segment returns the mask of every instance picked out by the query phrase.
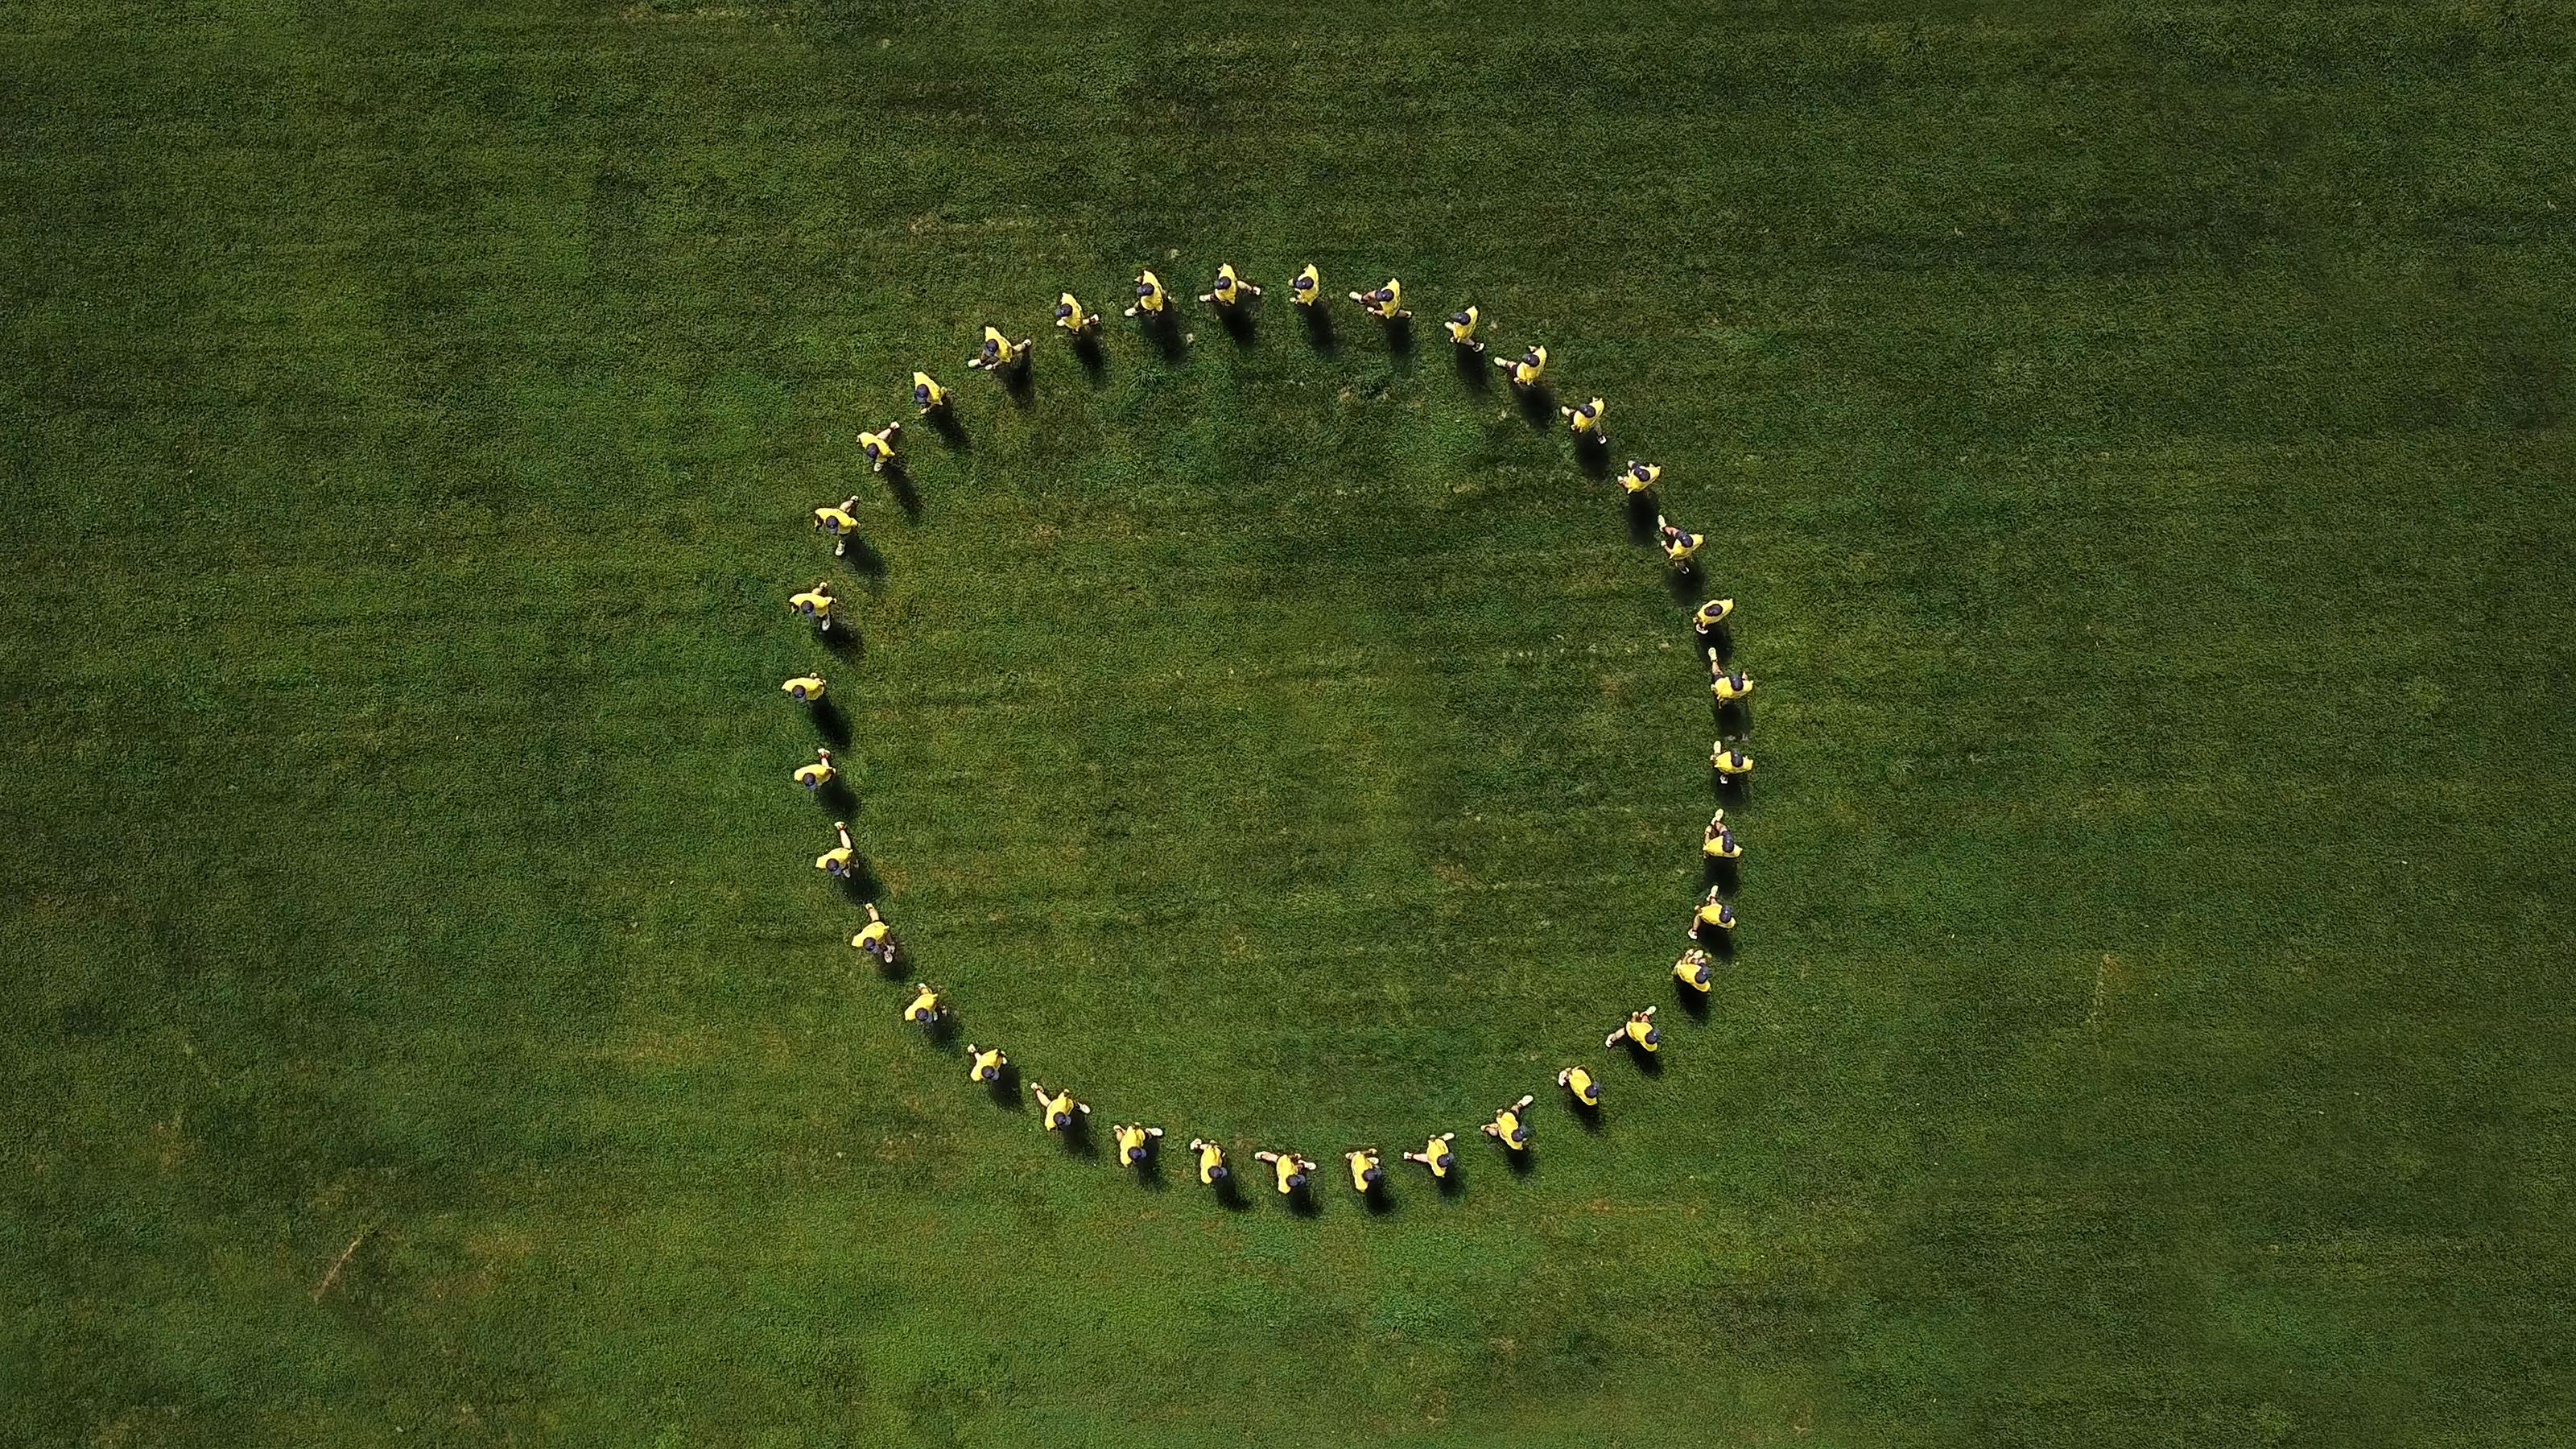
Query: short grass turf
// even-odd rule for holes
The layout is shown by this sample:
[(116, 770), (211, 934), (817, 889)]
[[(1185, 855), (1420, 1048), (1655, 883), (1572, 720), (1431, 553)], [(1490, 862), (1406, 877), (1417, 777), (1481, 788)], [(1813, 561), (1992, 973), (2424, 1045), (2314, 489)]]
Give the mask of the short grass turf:
[[(1763, 4), (1690, 14), (1624, 7), (746, 6), (67, 5), (5, 10), (0, 769), (0, 1440), (29, 1443), (1200, 1444), (1311, 1438), (1437, 1444), (2564, 1444), (2571, 1439), (2569, 689), (2576, 23), (2556, 5)], [(815, 735), (776, 682), (819, 665), (844, 708), (853, 818), (891, 916), (972, 1035), (1116, 1116), (1316, 1155), (1460, 1129), (1464, 1191), (1445, 1201), (1402, 1166), (1387, 1211), (1216, 1204), (1173, 1158), (1147, 1183), (1059, 1146), (896, 1021), (902, 995), (842, 945), (856, 911), (810, 869), (829, 822), (787, 779)], [(1741, 945), (1703, 1022), (1667, 995), (1706, 808), (1709, 713), (1683, 616), (1606, 483), (1448, 363), (1431, 319), (1467, 299), (1609, 413), (1708, 547), (1757, 685)], [(1177, 356), (1114, 316), (1136, 265), (1191, 293), (1226, 258), (1274, 290), (1246, 343), (1188, 304)], [(1335, 291), (1399, 273), (1422, 321), (1409, 359), (1344, 308), (1329, 351), (1299, 329), (1277, 286), (1311, 258)], [(850, 432), (897, 415), (916, 364), (957, 387), (963, 439), (908, 429), (917, 516), (856, 465)], [(1042, 335), (1025, 405), (959, 366), (983, 320)], [(820, 651), (782, 601), (824, 572), (856, 599), (864, 653)], [(1540, 1092), (1534, 1165), (1507, 1171), (1474, 1123), (1518, 1091)], [(1043, 330), (1060, 286), (1111, 312), (1097, 377)], [(1599, 1034), (1640, 1003), (1667, 1002), (1661, 1074), (1607, 1061)], [(856, 490), (872, 566), (830, 563), (804, 511)], [(1610, 1109), (1589, 1131), (1547, 1085), (1567, 1061), (1603, 1069)]]

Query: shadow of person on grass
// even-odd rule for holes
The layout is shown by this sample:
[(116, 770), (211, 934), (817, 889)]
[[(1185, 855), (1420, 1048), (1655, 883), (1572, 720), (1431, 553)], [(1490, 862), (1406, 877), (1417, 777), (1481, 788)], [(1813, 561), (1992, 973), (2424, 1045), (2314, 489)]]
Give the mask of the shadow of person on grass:
[(819, 641), (827, 651), (843, 662), (854, 663), (864, 658), (866, 651), (865, 643), (858, 630), (846, 622), (836, 622), (829, 631), (817, 631)]
[(1668, 588), (1673, 598), (1678, 602), (1695, 605), (1700, 597), (1704, 579), (1700, 566), (1695, 558), (1677, 567), (1667, 567)]
[(1535, 1173), (1538, 1164), (1534, 1142), (1516, 1151), (1506, 1150), (1503, 1155), (1514, 1178), (1524, 1179)]
[(1166, 364), (1176, 364), (1187, 358), (1188, 340), (1175, 319), (1167, 312), (1139, 318), (1140, 329), (1155, 346)]
[(1655, 520), (1659, 512), (1659, 505), (1650, 492), (1625, 494), (1624, 513), (1627, 537), (1631, 544), (1650, 547), (1655, 541)]
[(1660, 1052), (1650, 1052), (1630, 1040), (1625, 1042), (1629, 1056), (1639, 1073), (1650, 1078), (1661, 1076), (1663, 1069), (1663, 1062)]
[(848, 872), (836, 878), (836, 883), (841, 894), (853, 904), (863, 906), (876, 900), (882, 892), (882, 884), (864, 855), (856, 855)]
[(1220, 325), (1232, 341), (1241, 347), (1250, 347), (1256, 341), (1256, 329), (1250, 305), (1228, 307), (1217, 307), (1216, 314)]
[(932, 429), (950, 450), (960, 452), (971, 451), (973, 442), (953, 406), (943, 405), (931, 410), (926, 419)]
[(1674, 992), (1684, 1012), (1696, 1022), (1705, 1024), (1711, 1013), (1710, 993), (1704, 993), (1685, 984), (1677, 978), (1671, 978)]
[(809, 715), (818, 734), (831, 746), (846, 748), (851, 738), (851, 732), (847, 718), (837, 704), (827, 697), (808, 704)]
[(896, 464), (883, 470), (880, 474), (890, 494), (904, 513), (909, 522), (918, 523), (922, 517), (923, 507), (921, 499), (909, 476), (908, 470)]
[(1543, 380), (1530, 387), (1515, 387), (1515, 402), (1524, 420), (1535, 430), (1544, 432), (1559, 421), (1553, 386)]
[(999, 372), (999, 379), (1006, 395), (1016, 408), (1025, 412), (1032, 404), (1034, 397), (1033, 367), (1025, 354), (1018, 363)]
[(1338, 347), (1334, 326), (1330, 313), (1322, 303), (1298, 308), (1309, 345), (1328, 360), (1337, 356)]
[(1414, 356), (1414, 337), (1411, 320), (1407, 317), (1384, 318), (1381, 324), (1384, 337), (1391, 356), (1401, 362), (1409, 362)]
[(1695, 631), (1695, 644), (1701, 649), (1703, 661), (1708, 649), (1714, 648), (1717, 652), (1719, 663), (1723, 666), (1731, 666), (1734, 655), (1734, 645), (1730, 624), (1722, 622), (1713, 629), (1705, 631)]
[(1097, 388), (1104, 384), (1107, 374), (1106, 356), (1095, 332), (1087, 330), (1074, 335), (1070, 348), (1083, 370), (1090, 386)]
[(837, 776), (811, 793), (827, 816), (836, 819), (847, 819), (856, 805), (856, 798), (845, 781)]
[(1568, 1095), (1570, 1113), (1587, 1133), (1597, 1135), (1604, 1129), (1603, 1109), (1598, 1104), (1586, 1104)]
[(843, 540), (844, 546), (839, 556), (846, 565), (859, 576), (872, 593), (882, 591), (888, 567), (882, 554), (864, 539), (852, 536)]
[(1227, 1175), (1211, 1185), (1211, 1193), (1221, 1208), (1229, 1212), (1241, 1212), (1250, 1205), (1230, 1169)]
[(1481, 394), (1491, 392), (1491, 381), (1485, 353), (1464, 345), (1456, 345), (1451, 348), (1454, 367), (1459, 379), (1470, 391)]
[(1587, 432), (1575, 435), (1573, 452), (1578, 465), (1587, 476), (1597, 481), (1606, 479), (1610, 472), (1610, 451), (1608, 443)]
[(985, 1085), (996, 1106), (1015, 1113), (1023, 1113), (1029, 1110), (1032, 1104), (1023, 1085), (1023, 1080), (1016, 1065), (1006, 1062), (1001, 1067), (996, 1077)]

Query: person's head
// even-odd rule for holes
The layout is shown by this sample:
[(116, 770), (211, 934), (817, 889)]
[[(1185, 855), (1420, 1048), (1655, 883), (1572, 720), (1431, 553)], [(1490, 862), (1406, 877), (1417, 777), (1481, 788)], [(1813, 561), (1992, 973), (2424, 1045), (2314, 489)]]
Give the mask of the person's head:
[(1071, 1123), (1071, 1113), (1060, 1105), (1050, 1110), (1049, 1119), (1051, 1126), (1060, 1130), (1065, 1128)]
[(1131, 1163), (1140, 1163), (1145, 1159), (1147, 1150), (1143, 1143), (1139, 1142), (1129, 1146), (1126, 1150), (1126, 1158)]
[(1306, 1182), (1306, 1175), (1301, 1171), (1292, 1170), (1285, 1179), (1287, 1188), (1292, 1191), (1303, 1187)]
[(1364, 1168), (1362, 1175), (1364, 1183), (1370, 1186), (1374, 1186), (1379, 1183), (1383, 1175), (1383, 1170), (1377, 1162), (1371, 1161)]
[(1229, 1168), (1222, 1161), (1208, 1165), (1207, 1174), (1210, 1181), (1220, 1181), (1226, 1179), (1229, 1175)]

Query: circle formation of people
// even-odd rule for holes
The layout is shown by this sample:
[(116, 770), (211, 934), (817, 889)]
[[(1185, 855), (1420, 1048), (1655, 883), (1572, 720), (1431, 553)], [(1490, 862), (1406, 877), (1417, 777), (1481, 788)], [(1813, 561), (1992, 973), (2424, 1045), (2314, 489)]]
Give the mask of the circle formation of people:
[[(1709, 597), (1690, 616), (1698, 660), (1704, 660), (1717, 724), (1709, 762), (1718, 804), (1699, 841), (1706, 889), (1685, 922), (1686, 947), (1669, 968), (1674, 989), (1685, 1003), (1703, 1007), (1714, 989), (1719, 959), (1732, 956), (1736, 917), (1733, 899), (1744, 855), (1725, 806), (1744, 802), (1755, 763), (1745, 744), (1752, 679), (1732, 661), (1732, 598)], [(1024, 1079), (1003, 1048), (969, 1041), (961, 1046), (969, 1082), (1004, 1098), (1025, 1091), (1036, 1103), (1043, 1132), (1086, 1141), (1093, 1107), (1068, 1088)], [(1613, 474), (1631, 508), (1655, 513), (1651, 540), (1674, 575), (1699, 593), (1702, 536), (1666, 519), (1656, 493), (1663, 467), (1631, 458)], [(1035, 341), (986, 324), (977, 353), (964, 364), (1016, 390), (1028, 386)], [(1602, 1039), (1604, 1052), (1628, 1054), (1641, 1068), (1657, 1062), (1666, 1044), (1650, 1003), (1624, 1013)], [(1251, 1154), (1276, 1194), (1313, 1205), (1317, 1163), (1291, 1147), (1265, 1147)], [(1177, 305), (1153, 270), (1139, 273), (1125, 314), (1176, 352)], [(849, 942), (893, 981), (910, 977), (908, 954), (875, 900)], [(1595, 397), (1554, 410), (1595, 473), (1609, 472), (1604, 400)], [(1517, 355), (1489, 359), (1521, 401), (1545, 417), (1549, 349), (1532, 343)], [(1232, 328), (1247, 328), (1261, 290), (1228, 262), (1198, 298)], [(828, 642), (848, 629), (845, 602), (827, 577), (790, 596), (789, 608)], [(1480, 1130), (1507, 1157), (1525, 1159), (1531, 1148), (1534, 1093), (1499, 1105)], [(1391, 277), (1382, 285), (1345, 294), (1402, 349), (1411, 341), (1402, 283)], [(954, 1035), (948, 995), (925, 980), (913, 980), (901, 1016), (943, 1049)], [(1098, 363), (1103, 321), (1069, 291), (1055, 302), (1052, 321), (1088, 366)], [(1166, 1129), (1139, 1120), (1111, 1124), (1114, 1161), (1121, 1169), (1152, 1172)], [(1399, 1155), (1447, 1192), (1460, 1178), (1454, 1131), (1440, 1131)], [(873, 893), (848, 822), (833, 822), (833, 843), (813, 861), (819, 872)], [(902, 421), (856, 434), (861, 453), (873, 471), (905, 483)], [(1316, 267), (1307, 264), (1289, 283), (1289, 299), (1318, 338), (1330, 339), (1330, 302)], [(1590, 1065), (1566, 1064), (1554, 1077), (1571, 1110), (1596, 1121), (1605, 1110), (1603, 1084)], [(1479, 309), (1469, 304), (1443, 324), (1463, 371), (1480, 370), (1488, 356)], [(1378, 1147), (1354, 1145), (1339, 1154), (1352, 1191), (1382, 1201), (1386, 1174)], [(953, 430), (955, 395), (925, 371), (912, 373), (915, 419)], [(1195, 1136), (1187, 1143), (1200, 1184), (1231, 1194), (1233, 1161), (1223, 1143)], [(844, 557), (855, 538), (860, 497), (813, 509), (812, 523)], [(794, 783), (819, 795), (838, 789), (839, 767), (829, 748), (817, 746), (814, 759), (793, 770)], [(787, 696), (819, 714), (830, 711), (826, 678), (809, 672), (784, 682)]]

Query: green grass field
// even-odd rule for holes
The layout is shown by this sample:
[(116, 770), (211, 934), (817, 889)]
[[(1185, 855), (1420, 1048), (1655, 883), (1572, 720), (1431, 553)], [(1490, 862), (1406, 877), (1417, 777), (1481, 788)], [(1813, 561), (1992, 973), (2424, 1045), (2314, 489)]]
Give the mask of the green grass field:
[[(1785, 0), (1729, 8), (1101, 5), (19, 3), (0, 6), (0, 479), (0, 1406), (0, 1442), (38, 1444), (2558, 1445), (2576, 1441), (2576, 1018), (2566, 998), (2576, 760), (2576, 475), (2567, 441), (2576, 314), (2576, 13), (2552, 3), (2135, 6)], [(1468, 299), (1666, 472), (1756, 680), (1740, 946), (1703, 1021), (1672, 1004), (1713, 732), (1682, 603), (1563, 439), (1455, 374), (1434, 320)], [(816, 737), (777, 681), (819, 665), (847, 715), (854, 826), (917, 968), (1029, 1074), (1174, 1132), (1154, 1182), (1064, 1149), (896, 1019), (905, 995), (843, 945), (858, 912), (811, 869), (830, 821), (787, 777)], [(1177, 1146), (1198, 1133), (1323, 1159), (1318, 1211), (1211, 1201)], [(1279, 284), (1310, 259), (1338, 293), (1397, 273), (1419, 317), (1409, 358), (1345, 306), (1329, 352), (1298, 327)], [(850, 434), (899, 415), (916, 365), (958, 391), (962, 443), (908, 427), (917, 517), (864, 473)], [(826, 655), (783, 601), (827, 569), (857, 601), (865, 655)], [(985, 320), (1041, 336), (1027, 404), (960, 366)], [(1115, 315), (1145, 264), (1182, 293), (1191, 344), (1167, 356)], [(1273, 290), (1245, 343), (1185, 299), (1227, 258)], [(1531, 1169), (1515, 1175), (1474, 1125), (1519, 1091), (1541, 1093)], [(1044, 329), (1062, 286), (1111, 314), (1096, 377)], [(855, 490), (875, 573), (831, 562), (805, 511)], [(1661, 1074), (1608, 1058), (1601, 1033), (1665, 1002)], [(1395, 1151), (1459, 1129), (1464, 1189), (1445, 1201)], [(1395, 1192), (1372, 1214), (1338, 1182), (1338, 1151), (1382, 1146)], [(1564, 1062), (1602, 1069), (1609, 1111), (1587, 1130), (1548, 1086)]]

